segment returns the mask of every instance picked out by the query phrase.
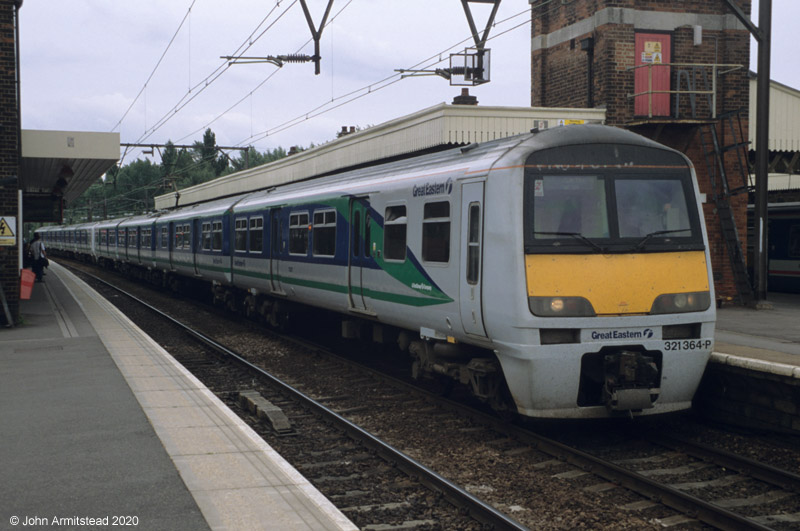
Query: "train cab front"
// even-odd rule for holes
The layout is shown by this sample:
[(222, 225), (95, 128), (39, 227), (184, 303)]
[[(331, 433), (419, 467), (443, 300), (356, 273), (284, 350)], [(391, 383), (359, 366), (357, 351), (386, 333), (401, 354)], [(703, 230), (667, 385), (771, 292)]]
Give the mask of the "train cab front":
[(620, 146), (589, 146), (598, 160), (591, 167), (580, 165), (527, 164), (524, 186), (524, 235), (528, 322), (535, 331), (532, 341), (537, 345), (528, 352), (527, 396), (514, 395), (521, 413), (537, 417), (605, 417), (655, 414), (689, 408), (713, 346), (715, 311), (713, 304), (709, 258), (693, 174), (685, 158), (674, 151), (631, 146), (628, 153), (620, 155)]

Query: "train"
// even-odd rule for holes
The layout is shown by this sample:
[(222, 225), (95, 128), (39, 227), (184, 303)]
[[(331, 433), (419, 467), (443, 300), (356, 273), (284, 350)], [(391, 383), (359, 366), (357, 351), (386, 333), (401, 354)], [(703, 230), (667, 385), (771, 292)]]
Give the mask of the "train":
[(341, 315), (343, 336), (395, 343), (408, 357), (413, 378), (457, 383), (494, 408), (536, 419), (576, 419), (647, 416), (689, 409), (713, 348), (716, 311), (708, 241), (694, 167), (685, 155), (632, 132), (611, 126), (586, 124), (558, 127), (419, 155), (188, 206), (117, 219), (40, 229), (47, 248), (53, 253), (90, 260), (174, 289), (189, 285), (208, 291), (216, 302), (278, 327), (304, 308), (323, 309)]
[[(767, 256), (768, 260), (767, 277), (767, 287), (770, 292), (800, 293), (800, 202), (768, 203), (767, 209), (768, 215)], [(753, 278), (752, 265), (756, 263), (755, 246), (756, 239), (754, 206), (749, 204), (748, 210), (748, 274)]]

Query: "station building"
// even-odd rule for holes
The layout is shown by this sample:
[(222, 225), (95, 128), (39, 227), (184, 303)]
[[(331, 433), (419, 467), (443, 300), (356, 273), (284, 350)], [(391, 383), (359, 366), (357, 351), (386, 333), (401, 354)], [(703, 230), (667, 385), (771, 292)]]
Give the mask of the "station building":
[[(568, 1), (530, 0), (532, 15), (532, 106), (605, 107), (608, 124), (627, 128), (685, 153), (696, 167), (701, 192), (706, 195), (705, 210), (717, 296), (725, 300), (748, 298), (745, 263), (748, 156), (747, 142), (750, 128), (748, 67), (750, 58), (749, 33), (723, 0), (656, 1), (652, 0), (592, 0)], [(750, 1), (737, 2), (747, 16), (750, 12)]]
[(119, 134), (67, 131), (38, 131), (21, 129), (21, 110), (19, 56), (19, 18), (23, 0), (0, 0), (0, 324), (8, 324), (16, 320), (19, 313), (20, 273), (23, 262), (23, 223), (28, 222), (61, 222), (64, 205), (80, 195), (119, 160)]

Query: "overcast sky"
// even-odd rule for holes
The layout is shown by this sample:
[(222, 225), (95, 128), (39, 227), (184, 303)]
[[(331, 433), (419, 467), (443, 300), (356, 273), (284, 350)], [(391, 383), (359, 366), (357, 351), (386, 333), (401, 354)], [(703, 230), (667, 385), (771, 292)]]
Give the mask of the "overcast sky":
[[(26, 0), (21, 10), (22, 128), (121, 132), (121, 142), (193, 143), (208, 126), (215, 132), (218, 145), (253, 145), (260, 150), (323, 142), (333, 139), (341, 126), (371, 126), (443, 102), (449, 103), (461, 90), (437, 75), (400, 80), (395, 68), (447, 68), (449, 55), (473, 44), (460, 0), (334, 0), (330, 19), (321, 39), (322, 73), (315, 77), (313, 64), (289, 64), (280, 69), (270, 64), (230, 65), (219, 56), (242, 54), (256, 56), (314, 53), (309, 29), (298, 0), (135, 0)], [(500, 8), (487, 47), (491, 49), (491, 83), (470, 89), (482, 105), (523, 106), (530, 105), (530, 20), (528, 0), (504, 0)], [(772, 79), (800, 89), (800, 62), (796, 57), (796, 21), (800, 19), (800, 0), (773, 0)], [(319, 24), (328, 0), (307, 0), (315, 25)], [(483, 28), (489, 13), (488, 5), (471, 3), (478, 27)], [(752, 45), (751, 69), (755, 69), (756, 46)], [(754, 0), (753, 13), (756, 20), (758, 1)]]

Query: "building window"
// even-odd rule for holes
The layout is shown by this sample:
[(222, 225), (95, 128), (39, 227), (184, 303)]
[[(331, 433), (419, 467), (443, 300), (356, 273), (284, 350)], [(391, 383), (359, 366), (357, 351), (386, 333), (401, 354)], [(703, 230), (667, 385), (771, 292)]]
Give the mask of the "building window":
[(235, 237), (234, 248), (236, 252), (246, 252), (247, 248), (247, 218), (239, 218), (235, 220)]
[(385, 213), (384, 242), (384, 258), (388, 260), (405, 260), (406, 256), (407, 220), (406, 209), (406, 205), (387, 206)]
[(309, 217), (308, 213), (296, 213), (290, 215), (289, 238), (289, 253), (306, 255), (308, 251), (308, 228)]
[(424, 212), (422, 240), (422, 255), (423, 261), (447, 263), (449, 261), (450, 245), (450, 203), (447, 201), (428, 203), (424, 205)]
[(263, 251), (263, 217), (254, 217), (249, 219), (249, 249), (251, 253), (259, 253)]
[(318, 211), (314, 212), (313, 235), (313, 254), (316, 256), (334, 256), (336, 245), (336, 210), (327, 210), (325, 211)]

